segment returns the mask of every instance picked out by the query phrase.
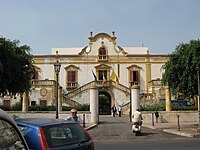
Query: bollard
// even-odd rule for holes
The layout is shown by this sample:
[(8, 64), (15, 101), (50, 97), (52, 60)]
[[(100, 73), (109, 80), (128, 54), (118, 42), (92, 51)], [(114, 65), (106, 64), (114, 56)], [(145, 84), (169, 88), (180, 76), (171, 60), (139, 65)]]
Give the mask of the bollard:
[(155, 113), (156, 121), (157, 124), (158, 122), (159, 114), (157, 110)]
[(179, 115), (177, 115), (178, 128), (177, 130), (180, 131), (180, 124), (179, 119)]
[(154, 126), (154, 113), (152, 113), (152, 126)]
[(85, 114), (83, 114), (83, 126), (85, 129)]

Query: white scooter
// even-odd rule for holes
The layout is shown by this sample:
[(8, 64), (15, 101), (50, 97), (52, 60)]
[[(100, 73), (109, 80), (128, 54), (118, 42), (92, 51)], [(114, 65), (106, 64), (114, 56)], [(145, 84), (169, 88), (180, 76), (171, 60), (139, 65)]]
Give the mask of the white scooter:
[(133, 122), (132, 128), (132, 132), (135, 133), (135, 136), (139, 136), (140, 135), (142, 130), (141, 127), (140, 123), (138, 122)]

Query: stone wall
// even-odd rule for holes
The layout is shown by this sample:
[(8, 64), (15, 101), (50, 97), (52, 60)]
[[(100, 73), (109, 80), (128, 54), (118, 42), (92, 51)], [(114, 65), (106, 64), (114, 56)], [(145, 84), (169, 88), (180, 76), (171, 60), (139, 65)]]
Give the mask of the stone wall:
[[(170, 111), (172, 112), (159, 111), (159, 114), (158, 123), (176, 123), (178, 119), (177, 115), (178, 116), (179, 114), (179, 121), (182, 122), (198, 122), (199, 120), (199, 115), (198, 111)], [(143, 120), (144, 123), (151, 123), (152, 121), (152, 113), (153, 113), (154, 117), (154, 123), (156, 120), (155, 115), (155, 111), (153, 112), (146, 112), (142, 112)]]
[[(14, 115), (18, 117), (25, 118), (39, 118), (37, 117), (42, 118), (55, 118), (56, 114), (55, 112), (30, 112), (26, 113), (22, 112), (9, 111), (7, 112), (10, 116), (14, 116)], [(87, 111), (83, 112), (79, 111), (81, 112), (78, 112), (78, 116), (81, 124), (83, 123), (83, 114), (85, 114), (85, 123), (88, 123), (86, 124), (90, 123), (90, 120), (91, 116), (90, 112)], [(66, 119), (69, 115), (70, 117), (70, 111), (64, 111), (60, 113), (59, 114), (59, 119)]]

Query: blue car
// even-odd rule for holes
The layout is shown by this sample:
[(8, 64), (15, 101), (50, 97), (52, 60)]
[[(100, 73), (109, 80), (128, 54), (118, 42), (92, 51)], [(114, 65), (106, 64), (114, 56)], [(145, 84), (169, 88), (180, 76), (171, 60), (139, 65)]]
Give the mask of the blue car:
[(172, 106), (192, 106), (192, 103), (188, 100), (171, 100), (172, 104)]
[(94, 150), (94, 142), (88, 132), (77, 123), (76, 122), (58, 119), (44, 118), (17, 118), (15, 120), (21, 131), (30, 149), (39, 150), (90, 150)]

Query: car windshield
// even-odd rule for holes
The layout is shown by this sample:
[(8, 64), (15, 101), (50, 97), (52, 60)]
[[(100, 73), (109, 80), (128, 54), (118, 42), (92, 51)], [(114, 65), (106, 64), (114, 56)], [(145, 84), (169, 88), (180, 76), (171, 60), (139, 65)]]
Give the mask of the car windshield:
[(60, 124), (62, 125), (58, 125), (48, 126), (42, 127), (43, 130), (50, 148), (62, 146), (65, 146), (71, 144), (79, 144), (81, 142), (90, 140), (88, 136), (81, 127), (77, 124)]

